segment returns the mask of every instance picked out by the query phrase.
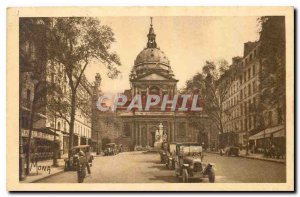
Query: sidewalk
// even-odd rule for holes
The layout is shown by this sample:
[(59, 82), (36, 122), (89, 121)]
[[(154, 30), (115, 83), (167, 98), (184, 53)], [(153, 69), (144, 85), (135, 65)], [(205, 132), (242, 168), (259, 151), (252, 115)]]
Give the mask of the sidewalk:
[[(249, 159), (253, 159), (267, 161), (281, 163), (285, 164), (286, 162), (286, 160), (284, 159), (277, 159), (264, 157), (264, 156), (265, 155), (256, 153), (252, 154), (254, 153), (249, 153), (249, 155), (246, 155), (246, 150), (241, 150), (243, 151), (240, 151), (239, 157), (241, 157)], [(220, 154), (219, 152), (211, 151), (206, 151), (207, 153)]]
[(249, 153), (249, 155), (246, 155), (246, 150), (242, 150), (241, 152), (240, 150), (240, 157), (248, 158), (250, 159), (254, 159), (268, 161), (276, 162), (281, 163), (286, 163), (286, 160), (285, 159), (281, 159), (269, 158), (265, 157), (263, 154), (255, 153)]
[(30, 164), (31, 169), (30, 170), (30, 174), (27, 176), (26, 176), (25, 180), (21, 181), (21, 183), (32, 183), (38, 181), (47, 177), (49, 177), (62, 172), (64, 171), (64, 159), (67, 158), (67, 155), (63, 155), (62, 158), (57, 160), (58, 162), (58, 167), (53, 167), (53, 160), (51, 159), (49, 160), (39, 161), (36, 166), (34, 163)]

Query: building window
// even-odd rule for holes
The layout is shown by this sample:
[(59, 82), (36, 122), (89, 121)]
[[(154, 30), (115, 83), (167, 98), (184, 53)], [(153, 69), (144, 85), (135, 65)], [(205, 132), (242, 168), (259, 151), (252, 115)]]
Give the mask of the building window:
[(60, 122), (58, 122), (57, 127), (58, 130), (60, 130), (61, 124), (60, 126)]
[(64, 121), (64, 130), (66, 133), (66, 121)]
[(241, 111), (241, 115), (243, 115), (243, 105), (241, 103), (240, 107)]
[(251, 131), (252, 125), (252, 119), (250, 115), (249, 120), (249, 128)]
[(252, 84), (253, 92), (254, 94), (256, 91), (256, 82), (254, 80)]
[(255, 63), (252, 68), (252, 72), (254, 77), (256, 73), (255, 67), (256, 69), (255, 65)]
[(249, 83), (248, 86), (248, 95), (251, 95), (251, 83)]
[(272, 114), (273, 116), (272, 111), (269, 111), (268, 114), (268, 124), (271, 125), (272, 125)]
[(22, 128), (27, 129), (28, 127), (28, 120), (27, 116), (23, 115), (22, 117), (21, 124)]
[(30, 103), (31, 99), (31, 92), (28, 88), (27, 91), (26, 100), (27, 104), (27, 108), (30, 108), (30, 105), (31, 101)]
[(251, 76), (251, 68), (249, 68), (248, 71), (248, 80), (250, 80)]

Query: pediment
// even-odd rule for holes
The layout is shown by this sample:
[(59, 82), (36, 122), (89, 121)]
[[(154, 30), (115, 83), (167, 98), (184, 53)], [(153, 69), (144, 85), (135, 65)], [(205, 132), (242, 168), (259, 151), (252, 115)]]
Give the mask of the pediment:
[(138, 80), (171, 80), (163, 76), (156, 73), (152, 73), (150, 74), (142, 77)]

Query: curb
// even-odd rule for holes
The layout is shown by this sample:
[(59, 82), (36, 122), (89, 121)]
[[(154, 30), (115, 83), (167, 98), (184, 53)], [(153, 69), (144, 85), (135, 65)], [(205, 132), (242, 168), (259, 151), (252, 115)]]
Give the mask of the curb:
[(55, 175), (57, 175), (64, 172), (64, 169), (58, 171), (54, 173), (53, 173), (48, 176), (43, 177), (35, 180), (31, 182), (28, 183), (35, 183), (42, 180), (46, 179)]
[[(237, 157), (243, 158), (256, 160), (260, 160), (264, 161), (273, 162), (277, 163), (286, 164), (286, 163), (285, 159), (284, 161), (275, 160), (272, 160), (264, 158), (251, 157), (243, 156), (242, 157), (241, 155)], [(205, 152), (208, 153), (220, 155), (218, 152)]]
[(36, 183), (37, 182), (48, 178), (61, 173), (64, 172), (64, 169), (60, 170), (59, 170), (55, 172), (50, 174), (50, 175), (44, 177), (38, 178), (34, 180), (27, 182), (26, 182), (26, 178), (25, 180), (20, 182), (20, 183)]

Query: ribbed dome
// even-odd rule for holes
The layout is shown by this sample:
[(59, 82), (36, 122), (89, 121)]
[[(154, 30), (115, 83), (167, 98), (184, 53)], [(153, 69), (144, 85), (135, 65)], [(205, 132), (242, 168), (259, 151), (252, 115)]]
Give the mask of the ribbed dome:
[(136, 66), (141, 64), (148, 63), (159, 63), (167, 65), (169, 65), (169, 61), (164, 52), (157, 48), (145, 48), (144, 50), (139, 53), (135, 61), (135, 64)]
[(170, 63), (165, 53), (162, 51), (157, 47), (156, 39), (156, 34), (154, 33), (154, 29), (151, 23), (148, 35), (147, 36), (148, 38), (147, 47), (142, 50), (137, 56), (134, 62), (134, 66), (132, 70), (130, 75), (130, 79), (134, 79), (140, 76), (144, 76), (145, 74), (153, 72), (157, 72), (170, 78), (174, 76), (173, 72), (170, 66)]

